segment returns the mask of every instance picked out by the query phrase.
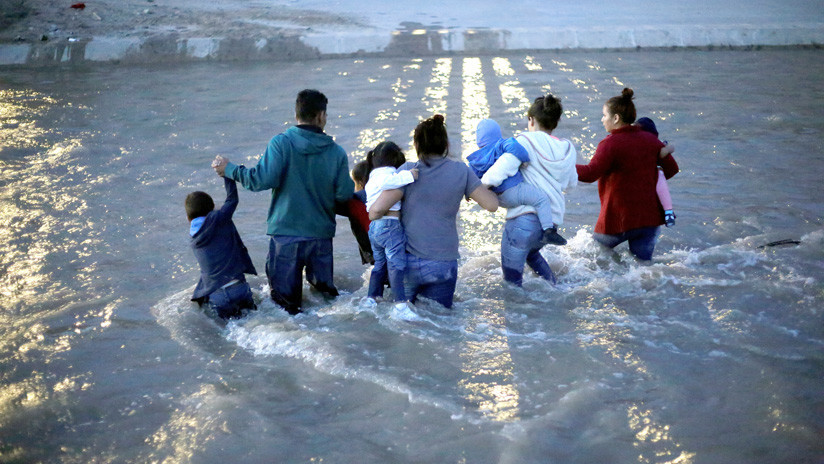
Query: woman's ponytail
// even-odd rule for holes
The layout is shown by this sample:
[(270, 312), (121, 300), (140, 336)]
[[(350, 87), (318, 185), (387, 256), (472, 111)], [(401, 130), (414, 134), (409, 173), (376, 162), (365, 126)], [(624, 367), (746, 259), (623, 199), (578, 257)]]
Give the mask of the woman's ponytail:
[(551, 94), (544, 95), (546, 96), (536, 98), (527, 113), (527, 116), (536, 120), (540, 128), (551, 132), (556, 128), (562, 114), (563, 110), (560, 99)]
[(449, 145), (444, 116), (440, 114), (436, 114), (431, 117), (420, 122), (414, 131), (413, 140), (419, 159), (428, 165), (427, 158), (444, 157), (449, 155)]
[(624, 88), (620, 96), (613, 97), (608, 100), (605, 105), (610, 115), (619, 115), (621, 121), (626, 124), (632, 124), (636, 118), (636, 110), (633, 102), (634, 94), (633, 90), (630, 88)]

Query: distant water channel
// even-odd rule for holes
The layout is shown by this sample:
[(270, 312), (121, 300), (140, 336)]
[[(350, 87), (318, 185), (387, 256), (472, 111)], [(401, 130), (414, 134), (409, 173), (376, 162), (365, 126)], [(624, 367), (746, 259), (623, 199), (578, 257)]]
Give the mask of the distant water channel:
[[(330, 60), (295, 63), (214, 64), (50, 70), (0, 69), (0, 462), (153, 463), (279, 462), (284, 463), (824, 463), (824, 148), (824, 54), (819, 50), (507, 54), (502, 56)], [(566, 247), (543, 250), (560, 279), (556, 288), (528, 273), (523, 290), (502, 284), (499, 247), (503, 214), (487, 214), (468, 202), (461, 213), (462, 255), (456, 307), (451, 312), (426, 301), (418, 306), (416, 321), (394, 320), (386, 303), (369, 310), (357, 307), (369, 277), (343, 217), (335, 240), (336, 280), (343, 293), (333, 304), (306, 290), (307, 313), (292, 318), (269, 300), (263, 275), (250, 279), (261, 309), (247, 318), (223, 326), (204, 316), (188, 299), (198, 274), (189, 246), (182, 198), (192, 190), (206, 190), (222, 201), (222, 185), (208, 166), (217, 153), (252, 166), (271, 136), (292, 124), (295, 93), (305, 87), (317, 87), (330, 97), (328, 130), (357, 162), (380, 140), (391, 139), (408, 148), (417, 121), (436, 112), (445, 114), (455, 157), (472, 152), (474, 124), (482, 117), (497, 118), (507, 135), (525, 129), (524, 113), (532, 99), (549, 91), (561, 97), (566, 113), (555, 135), (571, 139), (585, 161), (605, 134), (600, 121), (601, 105), (625, 86), (634, 87), (640, 115), (655, 118), (662, 138), (674, 143), (681, 172), (670, 184), (678, 218), (674, 228), (663, 229), (653, 265), (639, 265), (622, 246), (617, 253), (602, 251), (590, 237), (600, 207), (595, 185), (581, 184), (567, 193)], [(259, 270), (264, 270), (267, 194), (242, 191), (235, 220)]]

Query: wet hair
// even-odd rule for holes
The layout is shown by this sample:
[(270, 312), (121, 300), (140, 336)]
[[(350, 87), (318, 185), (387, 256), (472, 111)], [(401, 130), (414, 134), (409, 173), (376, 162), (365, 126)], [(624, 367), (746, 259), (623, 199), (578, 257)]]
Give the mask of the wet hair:
[(546, 94), (548, 95), (536, 98), (526, 114), (537, 121), (539, 126), (543, 129), (550, 131), (554, 130), (557, 126), (559, 119), (563, 113), (563, 109), (560, 100), (551, 94)]
[(605, 105), (609, 114), (613, 115), (617, 114), (622, 122), (628, 124), (632, 124), (636, 118), (636, 111), (635, 106), (632, 100), (634, 93), (632, 89), (628, 88), (624, 88), (621, 95), (610, 98)]
[(382, 141), (374, 149), (369, 151), (366, 158), (369, 174), (374, 169), (382, 167), (389, 167), (398, 168), (406, 162), (406, 158), (398, 145), (391, 141)]
[(352, 170), (351, 175), (354, 182), (362, 187), (364, 186), (368, 180), (369, 175), (370, 171), (368, 162), (366, 159), (355, 164)]
[(327, 109), (328, 100), (326, 96), (317, 90), (311, 89), (306, 89), (299, 92), (296, 99), (295, 110), (296, 118), (300, 121), (307, 122), (312, 121), (321, 113)]
[(208, 215), (208, 213), (214, 210), (215, 206), (213, 199), (207, 193), (200, 191), (196, 191), (187, 195), (185, 201), (185, 207), (188, 220), (190, 221), (198, 217), (202, 217)]
[(420, 122), (415, 129), (413, 137), (414, 144), (419, 159), (428, 165), (427, 159), (449, 156), (449, 146), (448, 135), (446, 130), (444, 116), (440, 114), (436, 114), (433, 116)]

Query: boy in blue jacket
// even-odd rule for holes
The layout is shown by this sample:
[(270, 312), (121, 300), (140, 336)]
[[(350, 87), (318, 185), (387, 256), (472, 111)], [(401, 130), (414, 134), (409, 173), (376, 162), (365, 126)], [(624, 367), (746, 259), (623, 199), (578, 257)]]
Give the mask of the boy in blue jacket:
[[(536, 187), (526, 183), (519, 169), (521, 164), (530, 162), (528, 152), (512, 137), (504, 140), (499, 124), (491, 119), (483, 119), (478, 124), (476, 131), (476, 139), (479, 149), (467, 157), (469, 165), (484, 184), (491, 186), (493, 191), (498, 195), (500, 206), (508, 208), (524, 205), (532, 206), (535, 210), (543, 230), (542, 242), (547, 244), (564, 245), (568, 242), (558, 233), (552, 217), (550, 197)], [(493, 170), (489, 169), (502, 157), (507, 158)], [(504, 168), (497, 169), (500, 165)]]
[(190, 193), (185, 200), (185, 208), (190, 224), (191, 247), (200, 266), (201, 276), (191, 299), (201, 305), (205, 302), (222, 319), (237, 318), (241, 316), (244, 309), (256, 309), (249, 284), (245, 280), (244, 274), (257, 274), (249, 255), (232, 220), (233, 214), (239, 202), (235, 181), (224, 177), (224, 182), (227, 196), (223, 206), (217, 211), (212, 199), (207, 193), (200, 191)]

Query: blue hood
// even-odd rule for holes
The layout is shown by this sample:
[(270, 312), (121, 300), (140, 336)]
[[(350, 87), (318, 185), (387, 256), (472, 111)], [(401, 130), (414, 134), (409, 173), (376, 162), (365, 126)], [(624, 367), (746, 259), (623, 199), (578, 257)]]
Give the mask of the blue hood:
[(502, 139), (502, 134), (501, 129), (498, 123), (491, 119), (483, 119), (478, 124), (476, 130), (476, 140), (478, 147), (484, 147), (492, 143), (494, 143)]

